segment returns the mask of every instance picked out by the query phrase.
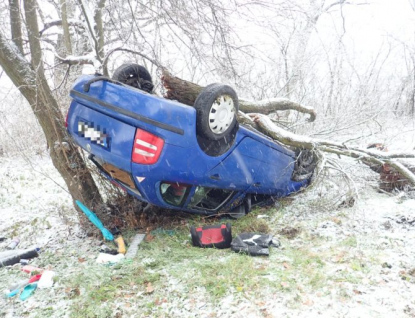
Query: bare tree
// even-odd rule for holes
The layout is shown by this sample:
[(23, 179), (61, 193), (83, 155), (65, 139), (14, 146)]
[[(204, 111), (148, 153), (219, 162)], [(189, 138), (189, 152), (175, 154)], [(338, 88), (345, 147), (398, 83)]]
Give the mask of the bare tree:
[[(23, 10), (26, 23), (25, 28), (28, 40), (27, 59), (17, 45), (19, 39), (15, 38), (11, 42), (4, 31), (0, 31), (0, 65), (31, 106), (33, 112), (42, 128), (53, 164), (62, 176), (73, 199), (80, 200), (89, 206), (94, 207), (101, 203), (102, 199), (91, 175), (78, 151), (70, 142), (64, 124), (64, 119), (59, 107), (58, 101), (56, 100), (45, 76), (42, 47), (39, 38), (37, 6), (35, 0), (25, 0)], [(17, 17), (10, 11), (13, 28), (17, 28), (18, 23), (12, 20)]]

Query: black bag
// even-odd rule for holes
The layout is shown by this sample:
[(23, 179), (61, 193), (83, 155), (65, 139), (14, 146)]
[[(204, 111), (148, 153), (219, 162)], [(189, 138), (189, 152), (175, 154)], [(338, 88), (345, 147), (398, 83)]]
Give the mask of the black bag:
[(211, 226), (197, 227), (198, 228), (191, 226), (190, 230), (193, 246), (211, 248), (216, 248), (220, 249), (229, 248), (231, 244), (232, 240), (231, 226), (230, 222), (225, 224), (215, 225)]

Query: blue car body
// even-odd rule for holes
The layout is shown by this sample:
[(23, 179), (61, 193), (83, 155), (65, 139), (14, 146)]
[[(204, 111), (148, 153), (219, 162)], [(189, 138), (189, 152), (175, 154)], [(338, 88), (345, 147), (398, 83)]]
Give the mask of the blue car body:
[[(107, 178), (138, 199), (162, 207), (202, 214), (210, 214), (225, 213), (242, 204), (247, 195), (256, 196), (266, 195), (277, 197), (286, 196), (308, 185), (309, 179), (298, 181), (292, 180), (296, 157), (295, 152), (274, 142), (265, 136), (241, 126), (237, 130), (235, 138), (228, 150), (217, 156), (208, 155), (200, 146), (196, 134), (196, 110), (192, 107), (171, 100), (167, 100), (134, 88), (103, 80), (90, 83), (95, 80), (95, 76), (82, 76), (75, 83), (70, 94), (72, 100), (67, 119), (67, 128), (75, 143), (91, 154), (90, 158)], [(147, 154), (151, 158), (158, 157), (155, 162), (137, 162), (131, 158)], [(146, 139), (147, 133), (151, 138), (155, 138), (159, 144), (153, 145), (151, 140)]]

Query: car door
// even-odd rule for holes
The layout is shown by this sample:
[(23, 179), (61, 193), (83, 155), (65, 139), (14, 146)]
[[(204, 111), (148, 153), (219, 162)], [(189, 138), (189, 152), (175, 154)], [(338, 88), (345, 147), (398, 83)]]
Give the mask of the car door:
[(258, 193), (272, 193), (285, 188), (290, 179), (293, 168), (293, 158), (279, 151), (275, 148), (269, 146), (256, 139), (249, 137), (245, 137), (233, 151), (220, 163), (208, 172), (210, 178), (216, 180), (218, 186), (221, 187), (241, 190), (245, 190), (252, 186), (258, 190)]

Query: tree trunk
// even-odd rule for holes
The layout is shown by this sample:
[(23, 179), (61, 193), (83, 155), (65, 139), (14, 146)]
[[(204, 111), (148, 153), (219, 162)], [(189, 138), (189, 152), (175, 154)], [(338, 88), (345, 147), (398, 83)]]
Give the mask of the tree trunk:
[[(246, 113), (254, 113), (269, 114), (277, 111), (294, 110), (311, 115), (310, 116), (309, 121), (314, 121), (316, 117), (316, 113), (313, 108), (299, 104), (284, 98), (275, 98), (259, 101), (251, 101), (239, 99), (239, 110)], [(196, 99), (199, 94), (204, 87), (203, 87), (191, 82), (183, 80), (177, 77), (172, 76), (166, 69), (162, 69), (162, 81), (163, 85), (166, 90), (164, 97), (168, 99), (176, 100), (186, 105), (193, 106)]]
[(74, 200), (79, 200), (89, 207), (93, 208), (102, 203), (102, 199), (93, 179), (80, 154), (75, 147), (71, 144), (64, 126), (64, 120), (61, 112), (48, 84), (43, 71), (42, 53), (38, 37), (39, 32), (37, 23), (36, 8), (34, 0), (25, 0), (24, 7), (28, 31), (31, 57), (31, 63), (26, 60), (19, 52), (13, 44), (9, 42), (2, 32), (0, 32), (0, 64), (6, 73), (25, 98), (29, 103), (45, 135), (52, 162), (63, 178), (71, 195)]
[(62, 21), (63, 39), (66, 52), (65, 56), (70, 55), (72, 54), (72, 50), (70, 34), (69, 29), (68, 19), (67, 2), (66, 0), (60, 0), (61, 12)]
[(23, 43), (22, 39), (21, 20), (20, 15), (21, 13), (19, 0), (9, 0), (10, 12), (10, 22), (11, 28), (12, 40), (19, 50), (22, 55), (23, 53)]
[(97, 8), (96, 8), (94, 16), (95, 26), (95, 33), (97, 37), (98, 49), (98, 53), (100, 58), (103, 59), (104, 57), (104, 31), (103, 27), (102, 10), (104, 9), (105, 5), (105, 0), (99, 0), (97, 4)]

